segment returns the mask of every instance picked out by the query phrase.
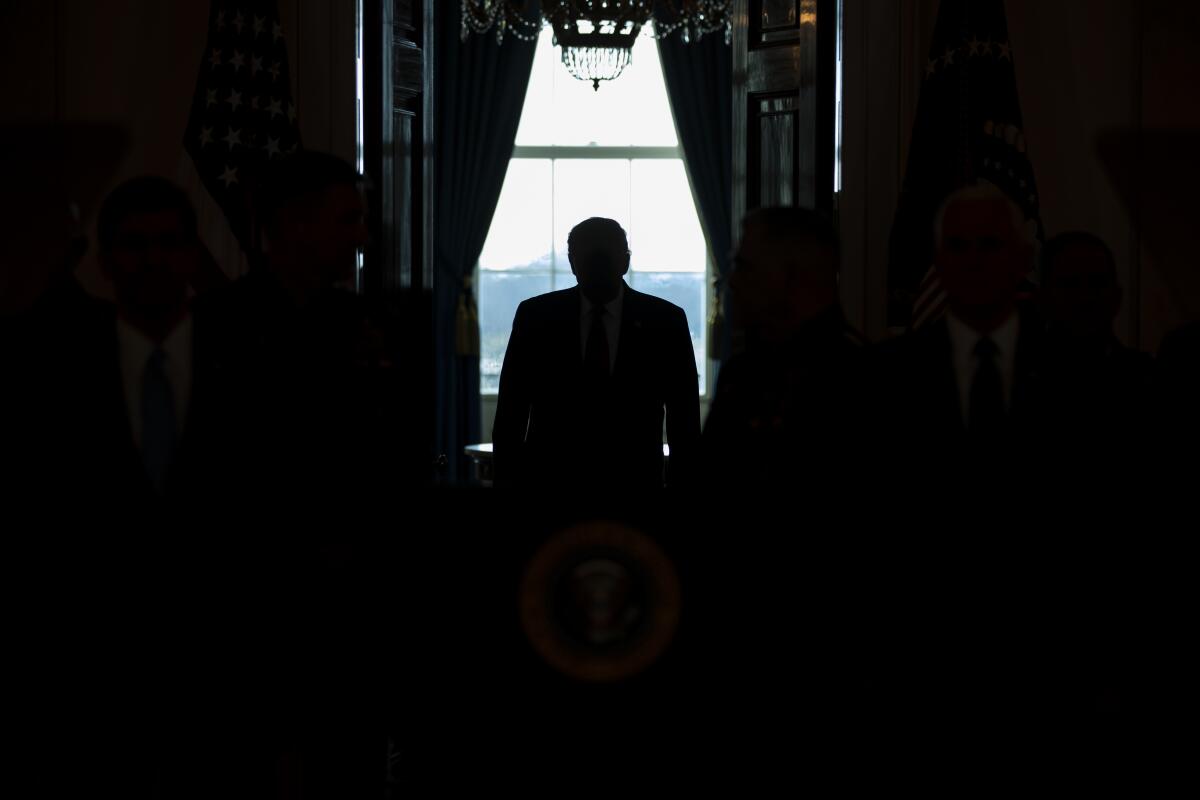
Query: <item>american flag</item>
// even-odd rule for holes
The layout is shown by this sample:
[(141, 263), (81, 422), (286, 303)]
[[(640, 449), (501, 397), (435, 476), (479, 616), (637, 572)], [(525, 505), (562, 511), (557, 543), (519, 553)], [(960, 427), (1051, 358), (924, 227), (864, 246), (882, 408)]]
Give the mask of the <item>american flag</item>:
[(207, 190), (221, 208), (244, 251), (252, 252), (249, 196), (256, 170), (270, 159), (282, 157), (300, 147), (295, 105), (291, 94), (286, 42), (275, 0), (214, 0), (211, 6), (205, 54), (201, 64), (184, 144)]
[(1003, 0), (941, 0), (916, 117), (904, 182), (891, 234), (888, 282), (888, 326), (918, 328), (943, 316), (947, 302), (933, 266), (933, 220), (943, 199), (956, 189), (977, 181), (989, 181), (1010, 196), (1020, 208), (1039, 240), (1042, 235), (1038, 195), (1025, 137)]

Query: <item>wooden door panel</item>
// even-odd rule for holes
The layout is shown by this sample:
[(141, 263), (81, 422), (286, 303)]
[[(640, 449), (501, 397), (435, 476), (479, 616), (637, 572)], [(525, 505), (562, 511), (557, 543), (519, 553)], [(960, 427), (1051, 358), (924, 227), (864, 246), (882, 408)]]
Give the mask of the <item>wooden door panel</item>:
[(833, 91), (836, 0), (741, 0), (736, 5), (734, 39), (734, 192), (734, 213), (737, 220), (748, 210), (765, 205), (794, 205), (831, 211), (833, 207), (834, 109)]

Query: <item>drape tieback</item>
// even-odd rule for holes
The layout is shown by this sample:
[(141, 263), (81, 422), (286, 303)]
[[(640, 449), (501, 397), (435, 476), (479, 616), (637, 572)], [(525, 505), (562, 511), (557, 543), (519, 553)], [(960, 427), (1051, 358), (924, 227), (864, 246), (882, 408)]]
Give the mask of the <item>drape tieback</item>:
[(473, 282), (471, 276), (465, 276), (463, 280), (463, 285), (459, 296), (456, 314), (456, 352), (458, 356), (473, 357), (478, 357), (480, 353), (480, 336), (478, 310), (473, 291)]
[(726, 329), (726, 319), (723, 307), (723, 297), (724, 279), (719, 276), (713, 280), (713, 298), (710, 306), (707, 325), (708, 333), (707, 352), (710, 359), (722, 360)]

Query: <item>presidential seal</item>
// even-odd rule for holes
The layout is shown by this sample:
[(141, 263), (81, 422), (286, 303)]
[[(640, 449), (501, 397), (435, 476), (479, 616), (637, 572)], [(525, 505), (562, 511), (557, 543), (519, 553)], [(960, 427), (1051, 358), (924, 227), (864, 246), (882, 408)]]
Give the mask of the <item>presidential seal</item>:
[(664, 551), (647, 536), (627, 526), (610, 522), (588, 522), (565, 529), (546, 542), (530, 561), (520, 587), (520, 613), (523, 628), (534, 650), (553, 668), (573, 678), (590, 682), (612, 682), (632, 677), (652, 665), (670, 645), (678, 626), (680, 611), (680, 582), (673, 564)]

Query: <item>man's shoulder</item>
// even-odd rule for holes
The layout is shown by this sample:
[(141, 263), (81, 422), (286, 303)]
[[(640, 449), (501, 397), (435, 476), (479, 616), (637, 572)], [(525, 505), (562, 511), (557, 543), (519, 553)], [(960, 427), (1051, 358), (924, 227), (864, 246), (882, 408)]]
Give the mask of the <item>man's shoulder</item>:
[(917, 374), (927, 374), (952, 367), (950, 338), (945, 322), (941, 321), (928, 326), (906, 332), (872, 346), (866, 352), (865, 363), (875, 375), (887, 381), (891, 381), (914, 388), (919, 379), (912, 377)]
[(946, 324), (943, 320), (921, 328), (910, 330), (885, 340), (873, 346), (876, 355), (882, 358), (905, 358), (940, 350), (945, 350), (949, 343), (949, 332)]
[(627, 312), (632, 312), (653, 321), (660, 321), (667, 324), (681, 321), (686, 325), (686, 312), (681, 307), (662, 298), (627, 288), (624, 300)]
[(531, 297), (521, 302), (517, 308), (517, 316), (538, 318), (550, 316), (567, 308), (575, 301), (576, 289), (563, 289)]

